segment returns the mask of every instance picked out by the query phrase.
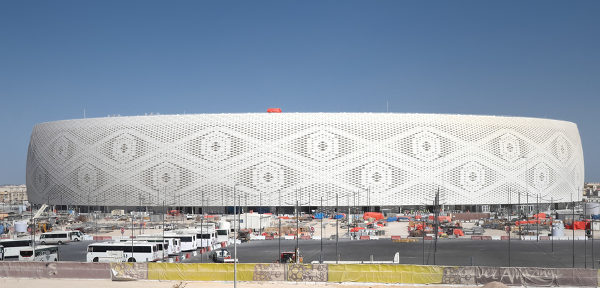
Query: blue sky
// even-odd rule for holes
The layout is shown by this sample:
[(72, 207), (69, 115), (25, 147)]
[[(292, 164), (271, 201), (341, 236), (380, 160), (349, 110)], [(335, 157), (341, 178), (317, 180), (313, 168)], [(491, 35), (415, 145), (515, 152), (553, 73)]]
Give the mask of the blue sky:
[(273, 1), (1, 1), (0, 7), (0, 183), (24, 183), (27, 146), (32, 128), (36, 123), (82, 117), (84, 108), (88, 117), (102, 117), (112, 114), (128, 115), (189, 113), (264, 112), (267, 107), (280, 107), (286, 112), (386, 112), (386, 100), (392, 112), (484, 114), (544, 117), (572, 121), (578, 123), (583, 142), (587, 181), (600, 181), (600, 135), (596, 119), (600, 101), (600, 1)]

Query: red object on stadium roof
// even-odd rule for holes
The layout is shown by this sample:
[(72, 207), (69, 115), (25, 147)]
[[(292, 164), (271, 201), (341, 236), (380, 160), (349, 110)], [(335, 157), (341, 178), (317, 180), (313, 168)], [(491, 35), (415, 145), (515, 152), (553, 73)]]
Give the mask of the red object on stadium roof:
[(270, 113), (281, 113), (281, 108), (267, 108), (267, 112)]

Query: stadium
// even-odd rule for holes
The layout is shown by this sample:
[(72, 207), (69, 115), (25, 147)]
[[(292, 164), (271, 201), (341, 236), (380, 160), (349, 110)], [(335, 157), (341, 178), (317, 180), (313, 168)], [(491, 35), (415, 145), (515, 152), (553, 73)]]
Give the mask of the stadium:
[(340, 205), (367, 206), (414, 206), (431, 203), (434, 193), (439, 189), (445, 205), (490, 205), (515, 203), (516, 193), (527, 193), (540, 196), (542, 202), (566, 202), (583, 187), (584, 168), (583, 153), (577, 125), (571, 122), (533, 118), (463, 115), (375, 113), (252, 113), (248, 114), (211, 114), (165, 115), (95, 118), (58, 121), (38, 124), (33, 128), (27, 158), (27, 190), (30, 201), (35, 204), (112, 206), (119, 207), (171, 205), (187, 208), (200, 206), (227, 207), (234, 205), (234, 192), (242, 205), (267, 207), (300, 205), (317, 206), (335, 206), (337, 194)]

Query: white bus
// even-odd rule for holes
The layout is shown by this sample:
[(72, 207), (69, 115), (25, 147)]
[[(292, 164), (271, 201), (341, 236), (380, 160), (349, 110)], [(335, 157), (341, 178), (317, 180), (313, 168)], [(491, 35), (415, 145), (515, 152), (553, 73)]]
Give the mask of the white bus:
[(183, 234), (173, 233), (169, 233), (164, 235), (164, 238), (175, 238), (180, 239), (180, 243), (181, 251), (194, 251), (198, 248), (195, 234)]
[(196, 244), (197, 248), (201, 248), (206, 247), (210, 247), (216, 238), (215, 234), (215, 230), (208, 230), (205, 226), (202, 232), (202, 230), (198, 228), (192, 229), (185, 229), (177, 231), (180, 233), (192, 234), (196, 235)]
[(19, 251), (24, 248), (31, 247), (32, 243), (31, 239), (2, 239), (4, 240), (0, 240), (0, 246), (4, 246), (4, 258), (14, 258), (19, 257)]
[(105, 260), (114, 258), (115, 252), (122, 252), (122, 261), (133, 262), (152, 262), (160, 260), (162, 256), (162, 250), (160, 253), (156, 243), (134, 241), (133, 244), (130, 240), (129, 242), (110, 242), (96, 243), (88, 245), (86, 260), (88, 262), (111, 262)]
[[(58, 246), (52, 246), (42, 245), (40, 246), (36, 246), (35, 249), (32, 247), (22, 248), (19, 253), (19, 261), (31, 261), (52, 262), (59, 261), (58, 250)], [(34, 249), (36, 254), (34, 256)]]
[(44, 233), (40, 235), (39, 241), (42, 245), (49, 244), (57, 244), (61, 245), (65, 243), (67, 243), (71, 241), (70, 231), (56, 231), (54, 232), (50, 232)]
[[(140, 243), (151, 243), (156, 245), (157, 251), (159, 258), (163, 258), (163, 255), (167, 256), (167, 251), (162, 251), (168, 247), (168, 244), (164, 244), (162, 240), (153, 241), (151, 240), (135, 238), (133, 242), (134, 245)], [(127, 243), (131, 244), (132, 242), (131, 240), (123, 239), (122, 239), (118, 242), (123, 243)]]
[(181, 251), (180, 243), (180, 239), (176, 238), (164, 238), (163, 239), (161, 235), (141, 235), (136, 237), (136, 240), (143, 241), (158, 243), (160, 243), (164, 241), (165, 249), (165, 253), (170, 256), (173, 255), (178, 255)]

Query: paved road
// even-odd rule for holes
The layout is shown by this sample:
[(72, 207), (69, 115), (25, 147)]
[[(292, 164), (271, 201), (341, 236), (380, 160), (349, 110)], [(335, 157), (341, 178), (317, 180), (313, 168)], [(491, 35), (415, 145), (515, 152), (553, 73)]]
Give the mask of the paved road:
[[(401, 263), (410, 264), (467, 265), (498, 266), (508, 266), (508, 241), (439, 240), (434, 260), (433, 241), (425, 241), (425, 262), (423, 258), (423, 246), (421, 242), (415, 243), (396, 243), (387, 239), (383, 240), (358, 241), (339, 240), (338, 251), (341, 260), (368, 261), (373, 254), (374, 260), (391, 261), (395, 253), (399, 251)], [(511, 240), (510, 266), (541, 267), (562, 267), (569, 268), (573, 266), (572, 241), (554, 241), (554, 252), (552, 252), (552, 241), (527, 241)], [(277, 259), (279, 249), (277, 240), (267, 240), (265, 241), (254, 241), (238, 245), (238, 254), (241, 263), (268, 263), (273, 262)], [(86, 261), (86, 246), (94, 241), (73, 242), (59, 246), (60, 257), (62, 261)], [(588, 268), (592, 268), (592, 241), (575, 241), (575, 267), (584, 267), (586, 262)], [(299, 240), (299, 247), (305, 263), (320, 260), (320, 240)], [(335, 261), (336, 249), (335, 241), (323, 240), (323, 252), (324, 260)], [(296, 240), (281, 240), (281, 251), (293, 251), (296, 244)], [(196, 256), (184, 261), (190, 263), (209, 262), (207, 253), (202, 256)], [(594, 253), (596, 259), (600, 261), (600, 241), (594, 241)], [(587, 247), (587, 258), (584, 252), (584, 243)], [(594, 267), (600, 267), (596, 260)], [(228, 248), (233, 254), (233, 247)]]
[[(508, 241), (440, 240), (434, 257), (433, 241), (425, 241), (425, 262), (423, 258), (423, 243), (395, 243), (388, 239), (384, 240), (358, 241), (340, 240), (338, 250), (341, 260), (368, 261), (373, 254), (373, 260), (392, 261), (395, 253), (399, 251), (401, 263), (412, 264), (464, 265), (499, 266), (508, 266)], [(562, 267), (569, 268), (573, 266), (572, 247), (572, 241), (554, 241), (554, 253), (551, 241), (525, 241), (513, 240), (511, 243), (510, 266), (541, 267)], [(279, 249), (277, 239), (268, 241), (255, 241), (238, 245), (238, 253), (240, 262), (245, 263), (259, 262), (268, 263), (277, 259)], [(304, 257), (304, 262), (318, 261), (320, 257), (320, 240), (299, 240), (300, 252)], [(575, 267), (585, 267), (584, 241), (575, 241)], [(324, 260), (335, 261), (335, 241), (323, 240)], [(296, 240), (281, 240), (282, 251), (293, 251), (296, 244)], [(592, 268), (591, 252), (592, 253), (591, 241), (587, 241), (587, 267)], [(600, 241), (594, 241), (594, 252), (597, 259), (600, 259)], [(207, 260), (206, 254), (202, 260), (197, 256), (183, 261), (196, 263)], [(233, 247), (227, 248), (233, 253)], [(595, 267), (600, 267), (596, 260)]]

